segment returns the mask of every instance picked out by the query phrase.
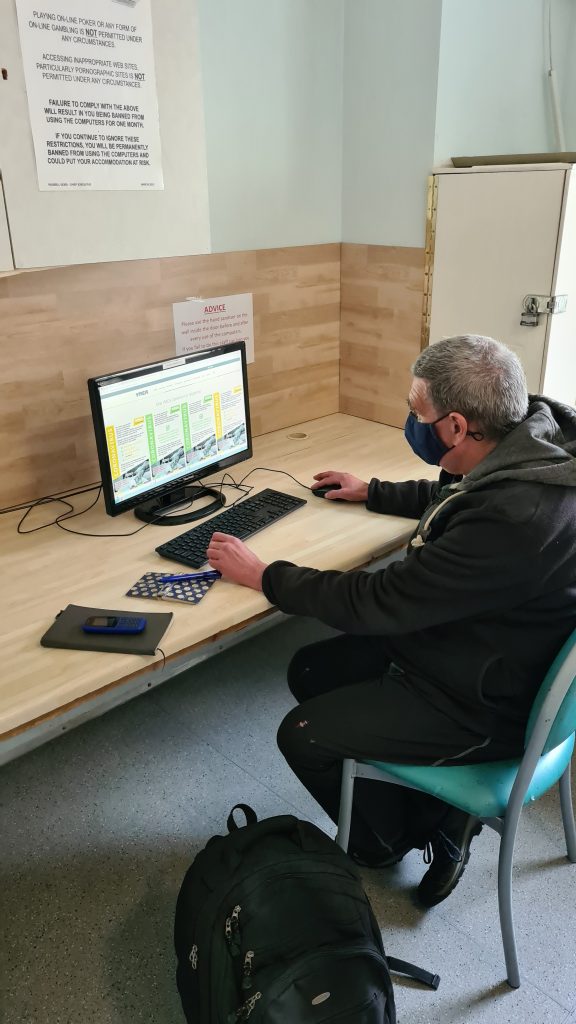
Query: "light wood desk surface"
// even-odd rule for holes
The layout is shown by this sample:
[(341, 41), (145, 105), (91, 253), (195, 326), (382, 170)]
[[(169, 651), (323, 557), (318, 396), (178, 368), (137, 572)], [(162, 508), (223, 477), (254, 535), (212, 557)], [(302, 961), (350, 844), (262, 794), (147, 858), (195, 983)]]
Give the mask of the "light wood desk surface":
[[(0, 546), (3, 582), (1, 603), (2, 677), (0, 684), (0, 741), (5, 741), (112, 688), (120, 689), (146, 671), (153, 673), (155, 684), (170, 676), (162, 666), (162, 658), (42, 648), (38, 642), (58, 612), (68, 604), (125, 609), (132, 614), (171, 610), (175, 618), (161, 645), (169, 667), (184, 657), (209, 648), (219, 636), (242, 629), (274, 611), (262, 594), (219, 580), (197, 606), (124, 597), (127, 590), (145, 571), (186, 571), (155, 554), (155, 546), (189, 528), (148, 526), (132, 537), (80, 537), (52, 527), (22, 537), (15, 531), (22, 512), (0, 516)], [(267, 563), (280, 557), (317, 568), (348, 569), (364, 565), (405, 543), (413, 528), (413, 521), (367, 513), (363, 504), (331, 503), (314, 497), (287, 476), (262, 470), (252, 474), (247, 482), (257, 490), (270, 487), (308, 498), (308, 504), (250, 539), (249, 546)], [(362, 478), (399, 480), (423, 476), (423, 464), (411, 453), (400, 430), (346, 415), (336, 414), (255, 438), (253, 460), (230, 467), (236, 481), (258, 466), (288, 471), (307, 485), (317, 471), (332, 469), (349, 471)], [(114, 519), (105, 515), (102, 498), (94, 508), (69, 523), (72, 528), (93, 533), (128, 534), (142, 524), (130, 512)], [(49, 504), (36, 508), (23, 525), (28, 529), (53, 520), (63, 506)], [(95, 495), (87, 495), (72, 499), (77, 509), (87, 506)], [(227, 489), (229, 504), (238, 494)]]

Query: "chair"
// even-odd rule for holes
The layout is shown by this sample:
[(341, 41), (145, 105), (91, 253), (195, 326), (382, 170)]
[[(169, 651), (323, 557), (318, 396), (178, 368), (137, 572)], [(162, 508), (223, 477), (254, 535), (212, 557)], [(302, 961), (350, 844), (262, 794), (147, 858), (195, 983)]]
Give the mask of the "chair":
[(523, 805), (537, 799), (558, 781), (568, 859), (576, 864), (576, 833), (571, 795), (570, 770), (576, 724), (576, 630), (557, 654), (535, 699), (526, 730), (525, 752), (521, 759), (463, 766), (413, 766), (368, 760), (360, 762), (345, 758), (343, 766), (337, 842), (345, 851), (348, 846), (352, 808), (354, 779), (360, 777), (396, 784), (428, 793), (479, 818), (500, 835), (498, 874), (498, 896), (501, 931), (509, 986), (519, 988), (520, 978), (512, 910), (512, 865), (516, 834)]

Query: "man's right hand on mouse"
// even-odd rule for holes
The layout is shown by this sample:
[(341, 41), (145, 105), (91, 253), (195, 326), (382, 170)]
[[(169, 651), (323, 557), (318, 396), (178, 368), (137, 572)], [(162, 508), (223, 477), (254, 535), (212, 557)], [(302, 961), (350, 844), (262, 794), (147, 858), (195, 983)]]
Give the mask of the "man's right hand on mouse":
[(325, 495), (326, 500), (344, 500), (352, 502), (366, 502), (368, 495), (368, 483), (350, 474), (338, 471), (324, 471), (314, 475), (315, 484), (312, 484), (312, 490), (321, 487), (325, 488), (333, 484), (335, 489)]

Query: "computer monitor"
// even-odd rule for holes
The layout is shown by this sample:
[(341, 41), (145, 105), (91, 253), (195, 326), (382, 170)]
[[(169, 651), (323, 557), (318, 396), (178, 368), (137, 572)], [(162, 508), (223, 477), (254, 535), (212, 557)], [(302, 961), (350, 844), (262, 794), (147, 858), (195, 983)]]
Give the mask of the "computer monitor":
[[(245, 346), (242, 341), (233, 344), (89, 379), (88, 384), (106, 511), (112, 517), (133, 508), (138, 518), (161, 525), (172, 525), (200, 518), (226, 502), (219, 489), (191, 486), (193, 482), (252, 457)], [(216, 499), (206, 507), (188, 510), (177, 516), (169, 513), (202, 494), (210, 494)]]

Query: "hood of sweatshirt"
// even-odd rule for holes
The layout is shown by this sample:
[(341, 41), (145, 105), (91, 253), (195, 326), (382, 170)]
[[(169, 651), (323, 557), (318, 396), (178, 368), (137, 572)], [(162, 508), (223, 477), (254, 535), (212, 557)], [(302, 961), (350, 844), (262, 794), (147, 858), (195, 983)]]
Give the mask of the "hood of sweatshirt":
[(576, 486), (576, 410), (544, 397), (530, 395), (527, 417), (499, 442), (495, 449), (465, 477), (458, 483), (452, 485), (452, 489), (456, 491), (476, 489), (506, 479), (566, 487)]
[(457, 482), (453, 482), (442, 487), (438, 493), (436, 502), (423, 515), (410, 542), (412, 548), (421, 547), (428, 539), (433, 521), (446, 505), (456, 498), (459, 493), (472, 491), (506, 479), (565, 487), (576, 487), (576, 410), (542, 396), (529, 396), (529, 406), (526, 418), (504, 437), (492, 452), (468, 474)]

